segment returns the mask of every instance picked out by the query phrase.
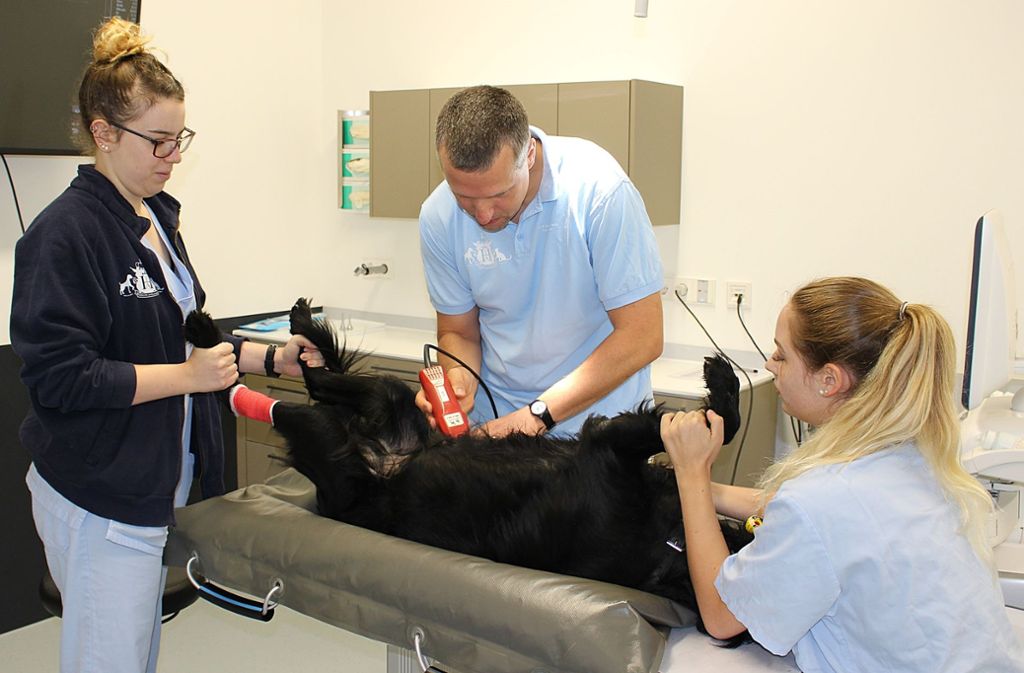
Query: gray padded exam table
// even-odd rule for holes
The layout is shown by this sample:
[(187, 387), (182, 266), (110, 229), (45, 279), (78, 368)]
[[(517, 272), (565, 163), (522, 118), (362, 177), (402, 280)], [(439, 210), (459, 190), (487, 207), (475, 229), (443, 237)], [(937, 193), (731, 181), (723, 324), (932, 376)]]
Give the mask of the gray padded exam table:
[(178, 510), (165, 555), (169, 564), (184, 566), (192, 555), (201, 574), (215, 584), (256, 597), (265, 597), (278, 582), (273, 601), (319, 620), (369, 638), (412, 650), (418, 633), (424, 654), (461, 673), (678, 673), (692, 671), (750, 673), (798, 671), (790, 657), (778, 658), (753, 643), (734, 650), (723, 650), (693, 628), (694, 614), (661, 597), (616, 585), (506, 565), (398, 539), (318, 516), (315, 512), (315, 489), (307, 479), (290, 468), (266, 482)]

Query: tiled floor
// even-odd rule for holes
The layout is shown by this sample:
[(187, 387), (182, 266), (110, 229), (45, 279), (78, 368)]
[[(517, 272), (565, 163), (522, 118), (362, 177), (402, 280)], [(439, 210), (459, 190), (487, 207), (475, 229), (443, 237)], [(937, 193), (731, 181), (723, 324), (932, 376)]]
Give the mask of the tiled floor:
[[(164, 625), (158, 673), (283, 673), (384, 673), (386, 666), (386, 645), (363, 638), (279, 606), (272, 621), (264, 623), (238, 616), (200, 600)], [(59, 618), (49, 619), (0, 635), (0, 670), (11, 673), (56, 673), (59, 669)]]
[[(257, 622), (235, 615), (200, 600), (165, 625), (158, 673), (385, 673), (387, 668), (386, 646), (315, 620), (280, 605), (270, 623)], [(749, 645), (737, 650), (723, 650), (712, 645), (710, 640), (688, 629), (677, 629), (669, 640), (663, 671), (726, 670), (737, 672), (778, 673), (796, 671), (791, 657), (773, 657), (756, 645)], [(59, 619), (51, 618), (0, 636), (0, 671), (15, 673), (54, 673), (58, 672)], [(1024, 611), (1007, 610), (1020, 637), (1024, 638)]]

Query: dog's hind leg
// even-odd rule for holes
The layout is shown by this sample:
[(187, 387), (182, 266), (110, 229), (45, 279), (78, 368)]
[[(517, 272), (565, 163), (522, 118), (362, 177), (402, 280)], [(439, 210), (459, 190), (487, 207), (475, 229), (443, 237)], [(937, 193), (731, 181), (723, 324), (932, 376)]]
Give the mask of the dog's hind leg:
[(602, 451), (610, 447), (618, 459), (625, 464), (643, 465), (649, 457), (664, 451), (660, 435), (660, 408), (645, 402), (637, 411), (620, 414), (611, 418), (592, 416), (585, 423), (579, 434), (581, 442), (581, 455), (590, 450)]

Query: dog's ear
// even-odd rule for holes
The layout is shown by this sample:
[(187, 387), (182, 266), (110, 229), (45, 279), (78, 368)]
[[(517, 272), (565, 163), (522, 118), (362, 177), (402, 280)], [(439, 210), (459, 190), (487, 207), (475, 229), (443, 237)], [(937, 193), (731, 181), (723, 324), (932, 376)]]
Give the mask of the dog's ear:
[(739, 428), (741, 420), (739, 406), (739, 381), (728, 361), (721, 354), (713, 357), (706, 357), (704, 363), (704, 379), (709, 392), (704, 401), (704, 408), (713, 410), (724, 419), (724, 443), (728, 443), (732, 440)]
[(197, 309), (189, 313), (185, 320), (184, 331), (185, 339), (198, 348), (211, 348), (222, 341), (220, 330), (216, 326), (211, 316), (202, 310)]

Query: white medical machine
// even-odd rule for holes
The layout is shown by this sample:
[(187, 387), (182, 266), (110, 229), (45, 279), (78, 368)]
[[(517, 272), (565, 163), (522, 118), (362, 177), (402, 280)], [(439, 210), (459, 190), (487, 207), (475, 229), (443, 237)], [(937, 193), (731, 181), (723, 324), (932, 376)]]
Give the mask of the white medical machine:
[(964, 466), (990, 490), (996, 506), (996, 512), (990, 524), (989, 533), (1007, 607), (1024, 609), (1024, 450), (1024, 380), (1015, 377), (1016, 346), (1018, 331), (1018, 315), (1014, 270), (1011, 251), (1000, 213), (989, 210), (976, 224), (964, 377), (961, 401), (965, 410), (962, 420), (962, 454)]

